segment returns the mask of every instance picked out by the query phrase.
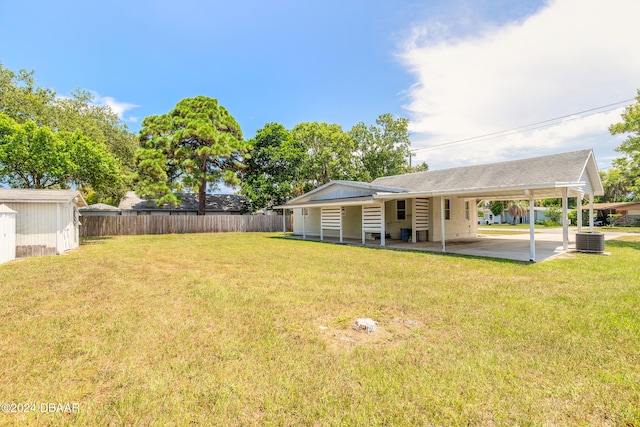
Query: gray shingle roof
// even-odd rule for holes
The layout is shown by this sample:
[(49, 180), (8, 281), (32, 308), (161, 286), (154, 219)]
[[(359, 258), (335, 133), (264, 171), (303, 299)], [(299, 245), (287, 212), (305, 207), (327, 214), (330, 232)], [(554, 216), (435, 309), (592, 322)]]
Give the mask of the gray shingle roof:
[[(180, 198), (181, 204), (174, 208), (150, 207), (146, 200), (140, 198), (135, 192), (129, 191), (119, 205), (119, 208), (125, 210), (129, 209), (134, 210), (162, 210), (185, 211), (197, 211), (199, 198), (197, 194), (187, 193), (177, 193), (176, 195)], [(248, 209), (247, 201), (243, 196), (237, 195), (213, 194), (206, 194), (206, 211), (213, 212), (244, 212)]]
[(371, 183), (374, 184), (407, 189), (412, 192), (436, 192), (515, 187), (537, 184), (569, 183), (579, 182), (590, 154), (591, 150), (583, 150), (512, 161), (422, 172), (378, 178)]
[(97, 203), (95, 204), (89, 205), (80, 209), (80, 210), (87, 211), (120, 211), (121, 209), (117, 207), (102, 203)]

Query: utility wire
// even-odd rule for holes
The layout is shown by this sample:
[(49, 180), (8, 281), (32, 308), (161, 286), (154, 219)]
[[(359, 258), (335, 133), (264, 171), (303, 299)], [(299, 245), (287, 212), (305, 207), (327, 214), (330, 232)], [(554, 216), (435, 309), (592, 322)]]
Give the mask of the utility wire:
[[(575, 117), (570, 120), (573, 120), (589, 116), (594, 114), (611, 111), (620, 107), (613, 108), (603, 111), (598, 111), (607, 108), (630, 102), (635, 100), (635, 98), (631, 98), (625, 100), (585, 110), (578, 112), (557, 117), (529, 124), (487, 134), (452, 141), (440, 144), (422, 148), (411, 149), (410, 152), (415, 152), (428, 150), (450, 145), (465, 143), (479, 142), (490, 139), (501, 136), (505, 136), (512, 134), (516, 131), (525, 129), (529, 130), (533, 130), (549, 126), (547, 123), (556, 121), (562, 119), (596, 111), (598, 113), (588, 114), (585, 116)], [(526, 129), (533, 126), (537, 126), (536, 128)]]

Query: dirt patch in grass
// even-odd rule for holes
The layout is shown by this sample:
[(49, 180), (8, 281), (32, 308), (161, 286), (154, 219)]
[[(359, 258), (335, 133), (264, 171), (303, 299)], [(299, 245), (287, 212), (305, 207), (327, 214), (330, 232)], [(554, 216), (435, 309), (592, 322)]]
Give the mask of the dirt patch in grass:
[[(375, 347), (381, 349), (395, 347), (400, 345), (413, 335), (419, 334), (424, 326), (420, 321), (397, 318), (391, 320), (383, 323), (377, 322), (377, 328), (375, 332), (368, 332), (363, 329), (354, 329), (351, 325), (347, 327), (331, 326), (331, 323), (319, 319), (315, 322), (318, 324), (318, 336), (327, 346), (330, 349), (337, 352), (349, 352), (358, 347)], [(331, 322), (335, 325), (336, 322)]]

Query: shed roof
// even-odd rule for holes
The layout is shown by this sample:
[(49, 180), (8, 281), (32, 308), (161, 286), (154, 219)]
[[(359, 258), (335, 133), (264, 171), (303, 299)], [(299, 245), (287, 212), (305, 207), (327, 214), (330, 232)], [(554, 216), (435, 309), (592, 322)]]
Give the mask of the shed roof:
[(76, 190), (40, 189), (0, 189), (0, 202), (10, 202), (33, 203), (41, 202), (42, 203), (67, 203), (75, 199), (78, 206), (86, 206), (86, 203), (80, 192)]
[(0, 204), (0, 213), (18, 213), (7, 206), (3, 204)]

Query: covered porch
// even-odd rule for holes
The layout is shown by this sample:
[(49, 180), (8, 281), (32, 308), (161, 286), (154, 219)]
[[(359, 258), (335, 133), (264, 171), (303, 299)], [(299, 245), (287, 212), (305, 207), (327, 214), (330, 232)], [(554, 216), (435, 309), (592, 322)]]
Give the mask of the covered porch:
[[(332, 181), (277, 208), (294, 213), (294, 233), (304, 239), (335, 240), (340, 243), (357, 243), (361, 245), (374, 245), (383, 247), (393, 245), (419, 250), (461, 253), (468, 250), (472, 256), (482, 241), (477, 232), (477, 205), (480, 201), (507, 200), (523, 200), (527, 202), (530, 217), (534, 217), (534, 204), (538, 199), (560, 198), (562, 207), (562, 229), (560, 244), (536, 242), (535, 224), (531, 222), (528, 234), (528, 254), (525, 261), (537, 261), (557, 252), (568, 252), (570, 245), (568, 210), (568, 198), (575, 198), (578, 209), (577, 218), (582, 219), (583, 199), (588, 198), (589, 231), (593, 232), (593, 196), (604, 193), (593, 154), (590, 149), (581, 151), (494, 164), (416, 173), (380, 178), (369, 184), (344, 181)], [(502, 249), (493, 251), (499, 259), (511, 250), (508, 245), (522, 246), (521, 238), (512, 243), (507, 239), (501, 239)], [(578, 222), (578, 232), (582, 232), (583, 223)], [(492, 253), (486, 247), (484, 253)]]

